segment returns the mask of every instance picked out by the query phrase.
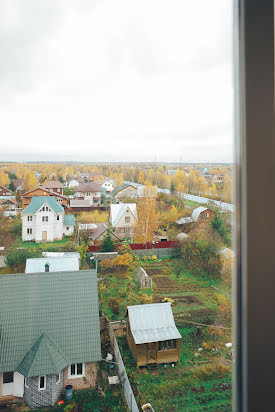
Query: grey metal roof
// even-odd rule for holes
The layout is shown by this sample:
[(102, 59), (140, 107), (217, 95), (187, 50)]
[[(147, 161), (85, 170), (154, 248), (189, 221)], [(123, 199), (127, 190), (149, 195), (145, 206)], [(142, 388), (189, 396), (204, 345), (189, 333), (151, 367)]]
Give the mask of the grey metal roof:
[(54, 257), (34, 258), (30, 258), (26, 260), (26, 266), (25, 273), (45, 272), (45, 265), (48, 264), (50, 272), (65, 271), (72, 271), (79, 270), (79, 259), (76, 255), (72, 257)]
[(74, 200), (70, 200), (70, 206), (71, 208), (75, 207), (79, 208), (77, 207), (90, 207), (92, 204), (92, 200), (90, 199), (82, 199), (84, 200), (78, 199), (72, 199)]
[(164, 303), (159, 303), (140, 305), (132, 306), (128, 306), (127, 309), (129, 317), (130, 326), (133, 337), (136, 344), (140, 344), (182, 338), (175, 324), (170, 302), (166, 302)]
[(192, 217), (186, 217), (182, 218), (178, 220), (177, 221), (176, 223), (180, 225), (185, 224), (192, 223), (193, 221)]
[(199, 207), (193, 210), (192, 214), (192, 218), (195, 222), (199, 217), (200, 215), (203, 211), (207, 210), (207, 208), (202, 206)]

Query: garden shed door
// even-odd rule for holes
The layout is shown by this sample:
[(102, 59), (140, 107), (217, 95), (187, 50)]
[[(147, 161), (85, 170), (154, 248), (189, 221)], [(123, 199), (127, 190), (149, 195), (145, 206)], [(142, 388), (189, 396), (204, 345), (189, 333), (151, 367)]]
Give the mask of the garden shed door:
[(156, 343), (154, 342), (150, 343), (147, 343), (147, 363), (155, 363), (157, 360), (156, 347)]

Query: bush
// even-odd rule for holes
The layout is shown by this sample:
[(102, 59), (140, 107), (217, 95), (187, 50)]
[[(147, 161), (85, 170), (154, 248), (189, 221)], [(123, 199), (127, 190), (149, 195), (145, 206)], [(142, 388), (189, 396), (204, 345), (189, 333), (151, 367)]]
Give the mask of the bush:
[(22, 223), (21, 219), (19, 220), (16, 219), (16, 220), (13, 224), (11, 228), (11, 233), (19, 235), (21, 235), (22, 231)]
[(130, 254), (131, 252), (131, 246), (130, 248), (129, 244), (125, 243), (121, 243), (117, 248), (117, 251), (119, 255), (122, 255), (127, 253)]
[(105, 259), (101, 261), (100, 265), (102, 272), (107, 272), (110, 270), (117, 272), (121, 270), (128, 270), (130, 266), (133, 259), (131, 255), (126, 253), (127, 254), (119, 255), (114, 259), (113, 260)]
[(109, 298), (109, 300), (108, 305), (111, 310), (116, 314), (119, 314), (120, 310), (120, 305), (118, 299), (114, 298), (110, 297), (112, 298)]
[(8, 267), (14, 271), (15, 270), (20, 272), (24, 272), (25, 269), (26, 259), (31, 258), (40, 257), (41, 255), (34, 249), (27, 249), (29, 250), (23, 249), (12, 249), (7, 252), (5, 259), (5, 262)]

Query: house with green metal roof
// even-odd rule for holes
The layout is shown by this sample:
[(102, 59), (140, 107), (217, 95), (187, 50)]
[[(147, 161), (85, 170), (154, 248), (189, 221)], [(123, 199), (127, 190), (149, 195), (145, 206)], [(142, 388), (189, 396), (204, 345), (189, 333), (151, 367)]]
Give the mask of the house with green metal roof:
[(0, 400), (8, 396), (15, 396), (23, 399), (31, 407), (40, 407), (54, 405), (60, 397), (66, 385), (70, 384), (75, 389), (81, 389), (95, 387), (98, 367), (97, 362), (101, 360), (101, 353), (97, 277), (96, 270), (77, 271), (19, 274), (0, 275)]
[(22, 237), (23, 241), (29, 241), (44, 242), (58, 240), (62, 239), (63, 235), (68, 236), (73, 234), (75, 226), (75, 220), (74, 215), (66, 215), (62, 206), (51, 196), (34, 196), (31, 202), (22, 212)]

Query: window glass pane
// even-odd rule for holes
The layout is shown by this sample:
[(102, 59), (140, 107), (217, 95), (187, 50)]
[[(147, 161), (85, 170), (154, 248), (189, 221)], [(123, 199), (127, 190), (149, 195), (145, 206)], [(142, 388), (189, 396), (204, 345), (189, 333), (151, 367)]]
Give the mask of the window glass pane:
[(40, 389), (43, 389), (45, 386), (45, 376), (41, 376), (40, 378), (39, 385)]
[(82, 375), (82, 363), (78, 363), (77, 366), (77, 375)]
[(3, 373), (3, 384), (10, 383), (14, 382), (13, 381), (13, 372), (5, 372), (7, 373)]
[(75, 364), (72, 364), (71, 367), (71, 375), (75, 375)]

